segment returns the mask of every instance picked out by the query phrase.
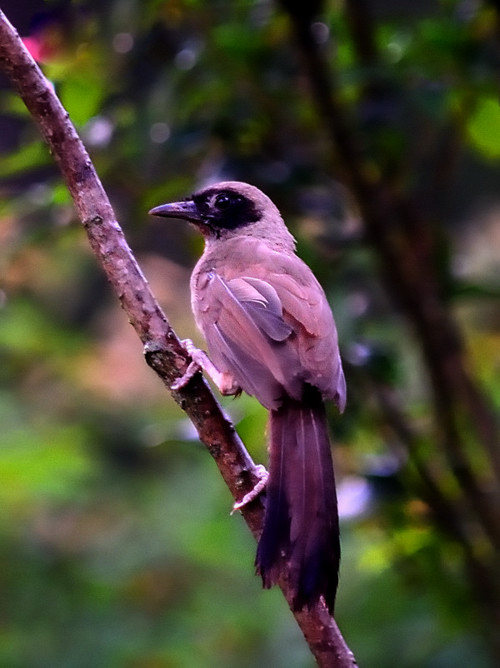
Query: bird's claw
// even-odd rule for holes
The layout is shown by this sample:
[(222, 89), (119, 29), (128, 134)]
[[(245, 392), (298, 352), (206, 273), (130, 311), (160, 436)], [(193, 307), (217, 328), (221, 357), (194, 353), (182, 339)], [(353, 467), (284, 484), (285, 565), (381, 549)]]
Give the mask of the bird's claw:
[(200, 366), (197, 362), (193, 361), (188, 365), (186, 370), (183, 375), (178, 378), (171, 386), (172, 391), (177, 391), (185, 387), (193, 377), (197, 373), (202, 370)]
[(190, 356), (193, 361), (196, 361), (199, 356), (206, 355), (198, 348), (197, 348), (191, 339), (181, 339), (181, 344), (185, 351)]
[(178, 378), (171, 386), (171, 390), (177, 391), (185, 387), (194, 376), (197, 373), (203, 369), (203, 357), (206, 357), (206, 354), (195, 346), (191, 339), (185, 339), (180, 342), (187, 354), (191, 357), (191, 361), (183, 375)]
[(206, 352), (197, 348), (190, 339), (186, 339), (181, 342), (187, 354), (191, 357), (191, 361), (184, 374), (171, 385), (171, 390), (178, 390), (186, 386), (193, 376), (200, 371), (205, 371), (215, 384), (223, 395), (233, 395), (241, 391), (239, 386), (232, 376), (227, 372), (220, 372), (211, 361)]
[(265, 488), (268, 482), (269, 474), (265, 467), (262, 465), (256, 465), (253, 471), (254, 475), (258, 478), (258, 481), (250, 492), (244, 495), (240, 501), (234, 503), (232, 508), (231, 515), (245, 506), (256, 498)]

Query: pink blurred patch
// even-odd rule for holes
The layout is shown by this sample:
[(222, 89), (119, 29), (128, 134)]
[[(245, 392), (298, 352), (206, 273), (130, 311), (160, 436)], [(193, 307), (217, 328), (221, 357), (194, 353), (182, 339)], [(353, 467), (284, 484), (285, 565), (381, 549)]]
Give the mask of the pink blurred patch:
[(36, 37), (29, 36), (27, 37), (23, 37), (22, 40), (25, 46), (35, 61), (39, 62), (43, 62), (43, 43)]

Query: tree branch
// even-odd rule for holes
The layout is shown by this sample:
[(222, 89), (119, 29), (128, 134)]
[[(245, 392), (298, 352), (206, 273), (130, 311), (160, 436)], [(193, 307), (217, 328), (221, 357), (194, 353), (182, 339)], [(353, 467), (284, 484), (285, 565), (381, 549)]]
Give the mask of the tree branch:
[[(106, 194), (83, 145), (54, 91), (24, 46), (17, 33), (0, 9), (0, 66), (16, 89), (34, 118), (57, 163), (74, 201), (78, 215), (86, 230), (90, 244), (131, 323), (144, 345), (146, 360), (169, 389), (176, 378), (182, 375), (189, 361), (177, 337), (153, 295), (125, 239)], [(214, 459), (234, 498), (239, 499), (255, 484), (254, 463), (202, 377), (198, 374), (185, 389), (170, 393), (196, 427), (200, 438)], [(352, 668), (357, 665), (335, 622), (322, 603), (311, 609), (293, 613), (320, 668)], [(242, 509), (243, 517), (256, 538), (260, 535), (263, 519), (263, 504), (262, 498)], [(279, 584), (289, 605), (292, 599), (286, 578)]]

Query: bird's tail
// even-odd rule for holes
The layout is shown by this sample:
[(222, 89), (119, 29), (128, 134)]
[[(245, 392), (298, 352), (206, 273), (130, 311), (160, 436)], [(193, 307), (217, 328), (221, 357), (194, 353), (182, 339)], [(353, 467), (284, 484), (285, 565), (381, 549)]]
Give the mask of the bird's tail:
[(256, 566), (265, 587), (269, 588), (285, 574), (293, 594), (293, 607), (298, 610), (314, 605), (322, 595), (329, 609), (333, 613), (340, 557), (338, 514), (334, 474), (324, 406), (319, 391), (310, 387), (303, 401), (287, 399), (279, 410), (270, 412), (270, 452), (269, 477), (266, 494), (266, 509), (264, 527), (257, 549)]

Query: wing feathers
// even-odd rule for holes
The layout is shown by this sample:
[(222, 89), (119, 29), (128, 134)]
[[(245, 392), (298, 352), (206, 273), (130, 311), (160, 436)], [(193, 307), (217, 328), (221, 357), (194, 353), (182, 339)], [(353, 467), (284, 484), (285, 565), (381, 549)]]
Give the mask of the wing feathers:
[[(248, 254), (256, 258), (255, 263), (247, 266), (248, 276), (228, 275), (229, 265), (220, 266), (206, 273), (197, 307), (197, 320), (207, 340), (210, 354), (216, 366), (231, 373), (242, 389), (257, 397), (267, 408), (269, 397), (277, 397), (276, 383), (281, 386), (281, 393), (299, 399), (305, 382), (318, 387), (322, 394), (335, 400), (341, 409), (345, 401), (345, 390), (337, 345), (336, 329), (328, 303), (321, 288), (306, 266), (297, 257), (266, 257), (266, 261), (257, 262), (258, 252)], [(272, 385), (270, 391), (255, 381), (256, 376)]]
[[(213, 310), (214, 318), (210, 325), (203, 327), (212, 360), (219, 369), (229, 371), (234, 377), (237, 383), (248, 393), (256, 396), (263, 405), (270, 409), (275, 408), (280, 405), (284, 390), (294, 396), (300, 395), (299, 362), (294, 359), (293, 350), (284, 343), (294, 330), (277, 314), (265, 310), (264, 300), (269, 303), (265, 297), (259, 298), (254, 287), (250, 285), (246, 286), (240, 281), (233, 290), (233, 281), (227, 282), (215, 274), (210, 285), (212, 303), (217, 306)], [(250, 301), (239, 300), (244, 294), (251, 297)]]

